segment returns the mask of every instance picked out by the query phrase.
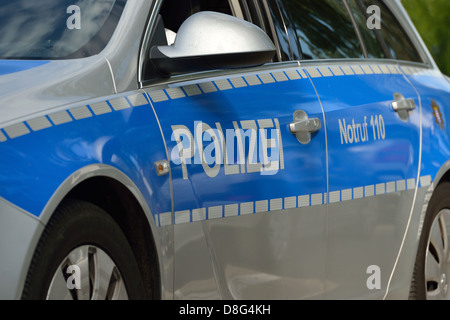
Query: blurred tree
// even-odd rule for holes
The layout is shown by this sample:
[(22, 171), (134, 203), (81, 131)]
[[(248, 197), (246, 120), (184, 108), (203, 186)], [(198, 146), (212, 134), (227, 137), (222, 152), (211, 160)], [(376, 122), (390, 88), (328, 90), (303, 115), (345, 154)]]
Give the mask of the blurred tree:
[(404, 6), (411, 18), (439, 67), (443, 73), (450, 75), (450, 27), (449, 23), (450, 19), (450, 0), (401, 0)]

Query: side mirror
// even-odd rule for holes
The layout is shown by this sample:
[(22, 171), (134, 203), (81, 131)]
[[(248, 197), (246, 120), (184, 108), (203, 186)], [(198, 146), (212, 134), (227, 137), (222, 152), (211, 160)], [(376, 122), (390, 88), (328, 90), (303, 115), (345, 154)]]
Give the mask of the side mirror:
[(173, 45), (167, 46), (153, 46), (150, 51), (150, 61), (162, 75), (167, 76), (183, 73), (196, 72), (211, 70), (257, 66), (272, 61), (276, 48), (265, 32), (258, 27), (248, 22), (226, 14), (204, 11), (195, 14), (188, 18), (180, 27)]

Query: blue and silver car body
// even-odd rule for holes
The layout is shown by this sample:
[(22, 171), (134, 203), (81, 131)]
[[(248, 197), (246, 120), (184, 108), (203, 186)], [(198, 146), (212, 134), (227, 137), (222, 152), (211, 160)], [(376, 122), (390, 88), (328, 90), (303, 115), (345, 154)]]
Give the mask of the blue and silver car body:
[[(428, 206), (438, 186), (449, 181), (450, 159), (450, 83), (438, 69), (399, 1), (386, 1), (386, 6), (398, 19), (423, 62), (370, 58), (309, 60), (295, 59), (295, 48), (291, 41), (291, 58), (259, 65), (165, 75), (146, 81), (144, 73), (163, 1), (141, 1), (127, 0), (110, 41), (100, 53), (84, 58), (46, 60), (8, 59), (0, 62), (0, 299), (20, 299), (30, 277), (30, 267), (45, 231), (60, 205), (69, 199), (89, 202), (111, 215), (127, 239), (138, 265), (147, 296), (165, 299), (352, 299), (407, 299), (409, 295)], [(445, 267), (436, 281), (444, 297), (446, 293)], [(172, 46), (157, 46), (159, 57), (170, 58)], [(239, 17), (245, 10), (235, 1), (230, 1), (234, 14)], [(262, 1), (260, 8), (270, 12), (271, 1)], [(294, 36), (286, 26), (286, 39)], [(277, 54), (280, 58), (280, 45), (275, 42)], [(46, 270), (33, 270), (34, 274), (50, 272)]]

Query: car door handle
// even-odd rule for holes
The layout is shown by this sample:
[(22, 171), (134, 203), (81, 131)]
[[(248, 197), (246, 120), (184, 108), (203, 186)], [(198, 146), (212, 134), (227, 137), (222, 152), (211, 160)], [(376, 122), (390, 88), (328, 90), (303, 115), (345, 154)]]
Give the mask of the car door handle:
[(321, 123), (319, 119), (317, 118), (310, 118), (312, 119), (301, 120), (290, 123), (289, 128), (291, 133), (295, 133), (312, 132), (318, 131), (321, 127)]
[(416, 107), (416, 105), (414, 99), (410, 98), (406, 99), (403, 95), (399, 93), (395, 93), (394, 96), (394, 100), (392, 103), (392, 107), (395, 112), (397, 112), (402, 120), (407, 120), (409, 116), (409, 111), (413, 111)]
[(296, 135), (298, 141), (303, 144), (308, 144), (311, 139), (311, 133), (318, 131), (321, 127), (321, 123), (320, 119), (316, 118), (309, 118), (306, 112), (302, 110), (298, 110), (294, 112), (293, 119), (294, 121), (289, 124), (289, 129), (291, 133)]
[(397, 101), (392, 102), (392, 104), (393, 110), (397, 112), (402, 110), (406, 111), (410, 111), (415, 109), (416, 107), (414, 100), (411, 98), (407, 99), (404, 99)]

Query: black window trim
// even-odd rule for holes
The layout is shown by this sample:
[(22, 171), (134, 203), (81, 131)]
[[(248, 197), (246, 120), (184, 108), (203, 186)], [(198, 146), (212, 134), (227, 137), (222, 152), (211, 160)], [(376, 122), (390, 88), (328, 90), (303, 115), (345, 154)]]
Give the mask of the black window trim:
[[(268, 0), (261, 0), (264, 6), (264, 11), (268, 21), (269, 21), (275, 44), (279, 52), (278, 57), (279, 62), (286, 61), (282, 57), (280, 45), (280, 41), (278, 37), (274, 22), (273, 23), (273, 18), (270, 13), (270, 10)], [(289, 50), (289, 57), (290, 61), (294, 60), (295, 58), (294, 52), (292, 44), (290, 40), (288, 28), (277, 1), (275, 1), (276, 9), (279, 14), (279, 18), (283, 26), (283, 30), (288, 40)]]
[[(273, 22), (272, 17), (268, 14), (266, 5), (265, 4), (265, 0), (246, 0), (240, 1), (241, 4), (245, 4), (249, 14), (249, 21), (254, 24), (260, 27), (273, 41), (276, 48), (276, 57), (279, 62), (283, 61), (282, 56), (281, 50), (278, 38)], [(249, 4), (251, 5), (254, 10), (249, 9)], [(261, 2), (264, 2), (262, 7)]]
[(359, 41), (361, 46), (362, 52), (364, 56), (365, 60), (366, 59), (368, 58), (368, 54), (366, 45), (363, 38), (361, 34), (361, 32), (357, 24), (353, 14), (348, 4), (347, 0), (343, 0), (344, 6), (345, 6), (349, 16), (353, 25), (354, 30)]
[[(292, 60), (295, 61), (301, 60), (302, 55), (303, 55), (301, 46), (300, 45), (298, 41), (294, 40), (297, 36), (295, 31), (291, 24), (286, 23), (286, 21), (290, 21), (288, 20), (291, 18), (286, 16), (282, 13), (287, 11), (286, 10), (282, 1), (276, 0), (265, 0), (268, 1), (269, 5), (276, 5), (279, 14), (280, 20), (281, 18), (286, 30), (289, 41), (290, 49), (292, 53)], [(294, 39), (291, 38), (294, 37)], [(288, 19), (285, 18), (290, 18)]]
[(253, 16), (252, 18), (251, 12), (248, 6), (248, 4), (246, 0), (239, 0), (239, 3), (242, 11), (247, 18), (249, 22), (254, 23), (253, 20)]
[(138, 83), (138, 88), (141, 89), (146, 86), (144, 76), (144, 63), (146, 59), (145, 55), (147, 52), (147, 47), (149, 46), (153, 30), (156, 26), (156, 23), (158, 18), (158, 14), (164, 0), (154, 0), (149, 12), (143, 35), (141, 41), (139, 52), (138, 63), (137, 77)]

